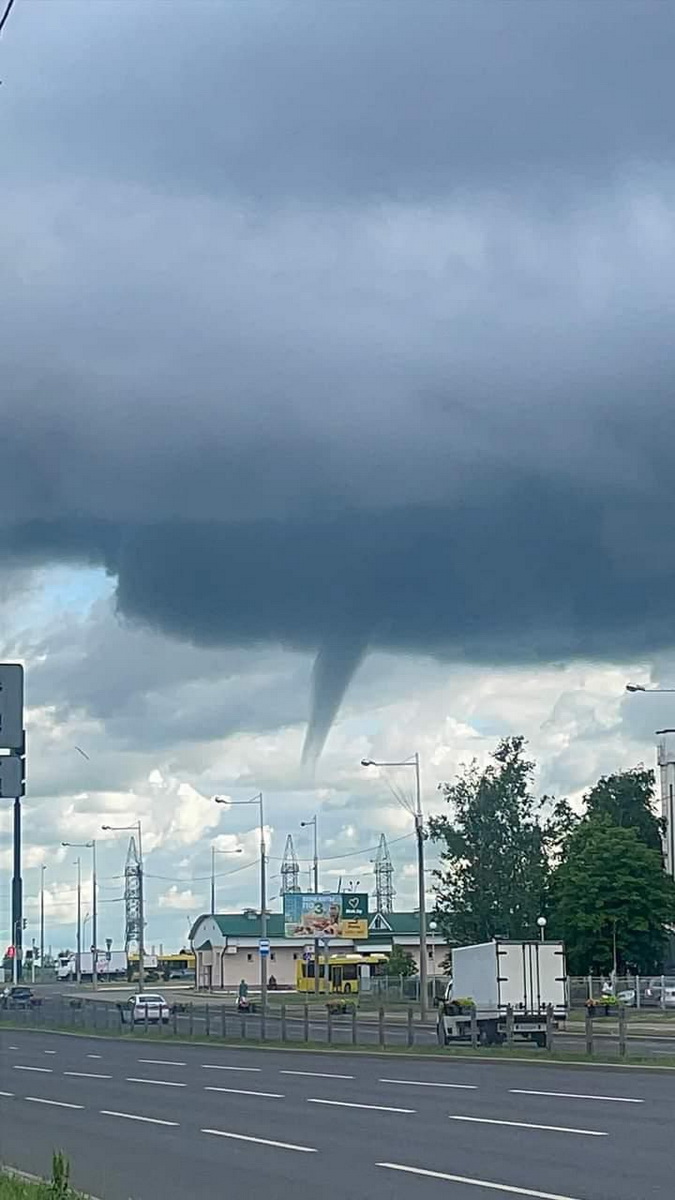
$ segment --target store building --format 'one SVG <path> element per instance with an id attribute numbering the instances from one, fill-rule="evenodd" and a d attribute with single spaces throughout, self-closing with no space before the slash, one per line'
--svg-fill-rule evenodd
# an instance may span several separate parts
<path id="1" fill-rule="evenodd" d="M 257 986 L 260 976 L 259 951 L 261 925 L 259 912 L 251 909 L 243 912 L 200 916 L 192 927 L 190 938 L 196 958 L 196 987 L 206 990 L 234 989 L 243 978 L 249 985 Z M 385 915 L 376 913 L 369 918 L 368 935 L 366 940 L 333 939 L 329 948 L 329 953 L 388 953 L 397 945 L 410 952 L 419 966 L 419 915 L 415 912 L 398 912 Z M 284 922 L 282 913 L 269 913 L 267 919 L 267 936 L 270 942 L 268 977 L 273 976 L 280 987 L 294 986 L 296 979 L 296 962 L 303 958 L 306 948 L 313 951 L 305 939 L 289 939 L 284 936 Z M 439 969 L 446 952 L 446 946 L 429 934 L 428 952 L 430 974 Z"/>

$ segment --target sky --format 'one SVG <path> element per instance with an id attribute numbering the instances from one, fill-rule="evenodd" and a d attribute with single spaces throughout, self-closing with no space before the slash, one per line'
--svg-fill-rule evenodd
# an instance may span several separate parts
<path id="1" fill-rule="evenodd" d="M 214 805 L 216 793 L 239 801 L 264 790 L 272 875 L 290 831 L 301 859 L 312 855 L 300 822 L 318 812 L 324 885 L 372 880 L 373 848 L 383 830 L 391 840 L 400 907 L 415 901 L 410 817 L 396 802 L 384 773 L 362 770 L 360 759 L 421 756 L 426 810 L 443 805 L 437 785 L 510 732 L 528 736 L 542 789 L 578 800 L 599 774 L 653 759 L 653 729 L 670 723 L 668 697 L 625 696 L 625 681 L 673 682 L 672 353 L 675 177 L 670 116 L 675 98 L 670 58 L 675 12 L 657 0 L 192 0 L 17 0 L 0 40 L 3 231 L 0 240 L 0 413 L 4 467 L 0 474 L 0 654 L 25 662 L 29 751 L 25 857 L 29 938 L 34 931 L 41 864 L 46 864 L 48 938 L 73 944 L 74 854 L 59 843 L 100 837 L 102 926 L 121 944 L 124 840 L 99 828 L 143 818 L 149 889 L 148 942 L 177 946 L 208 901 L 210 845 L 243 853 L 218 856 L 220 905 L 239 909 L 257 898 L 255 810 Z M 8 937 L 9 810 L 0 810 L 0 936 Z"/>

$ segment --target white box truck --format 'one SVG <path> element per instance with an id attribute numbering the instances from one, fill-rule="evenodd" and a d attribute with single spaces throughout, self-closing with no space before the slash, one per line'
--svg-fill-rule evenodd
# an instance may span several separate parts
<path id="1" fill-rule="evenodd" d="M 123 979 L 127 977 L 127 956 L 125 951 L 112 951 L 108 953 L 99 950 L 97 956 L 97 976 L 99 980 Z M 77 955 L 70 953 L 58 954 L 55 971 L 57 980 L 62 981 L 74 981 L 77 977 Z M 88 951 L 81 954 L 80 975 L 83 980 L 90 980 L 93 976 L 93 953 Z"/>
<path id="2" fill-rule="evenodd" d="M 546 1045 L 547 1019 L 555 1025 L 567 1013 L 567 983 L 564 945 L 556 941 L 513 941 L 506 939 L 497 939 L 483 944 L 452 949 L 452 978 L 438 1012 L 438 1036 L 441 1044 L 471 1040 L 472 1031 L 482 1045 L 499 1045 L 506 1039 L 509 1028 L 514 1039 L 529 1040 L 541 1046 Z"/>

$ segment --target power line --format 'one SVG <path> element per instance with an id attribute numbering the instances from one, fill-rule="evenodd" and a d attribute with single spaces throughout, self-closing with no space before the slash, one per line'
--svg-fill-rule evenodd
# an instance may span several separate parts
<path id="1" fill-rule="evenodd" d="M 2 16 L 0 19 L 0 34 L 1 34 L 10 14 L 10 13 L 15 2 L 15 0 L 7 0 L 6 6 Z"/>

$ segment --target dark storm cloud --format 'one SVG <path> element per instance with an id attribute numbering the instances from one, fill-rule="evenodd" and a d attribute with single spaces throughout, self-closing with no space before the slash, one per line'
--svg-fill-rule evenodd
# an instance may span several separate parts
<path id="1" fill-rule="evenodd" d="M 275 641 L 318 654 L 310 751 L 319 749 L 348 679 L 368 644 L 490 663 L 629 653 L 672 644 L 673 379 L 672 354 L 675 180 L 670 127 L 675 91 L 669 59 L 675 13 L 665 4 L 543 3 L 260 3 L 232 4 L 162 5 L 85 4 L 25 10 L 3 47 L 2 123 L 14 141 L 5 159 L 3 294 L 11 299 L 1 333 L 3 468 L 0 478 L 0 544 L 7 562 L 75 561 L 102 564 L 117 578 L 121 612 L 182 639 L 209 646 Z"/>

